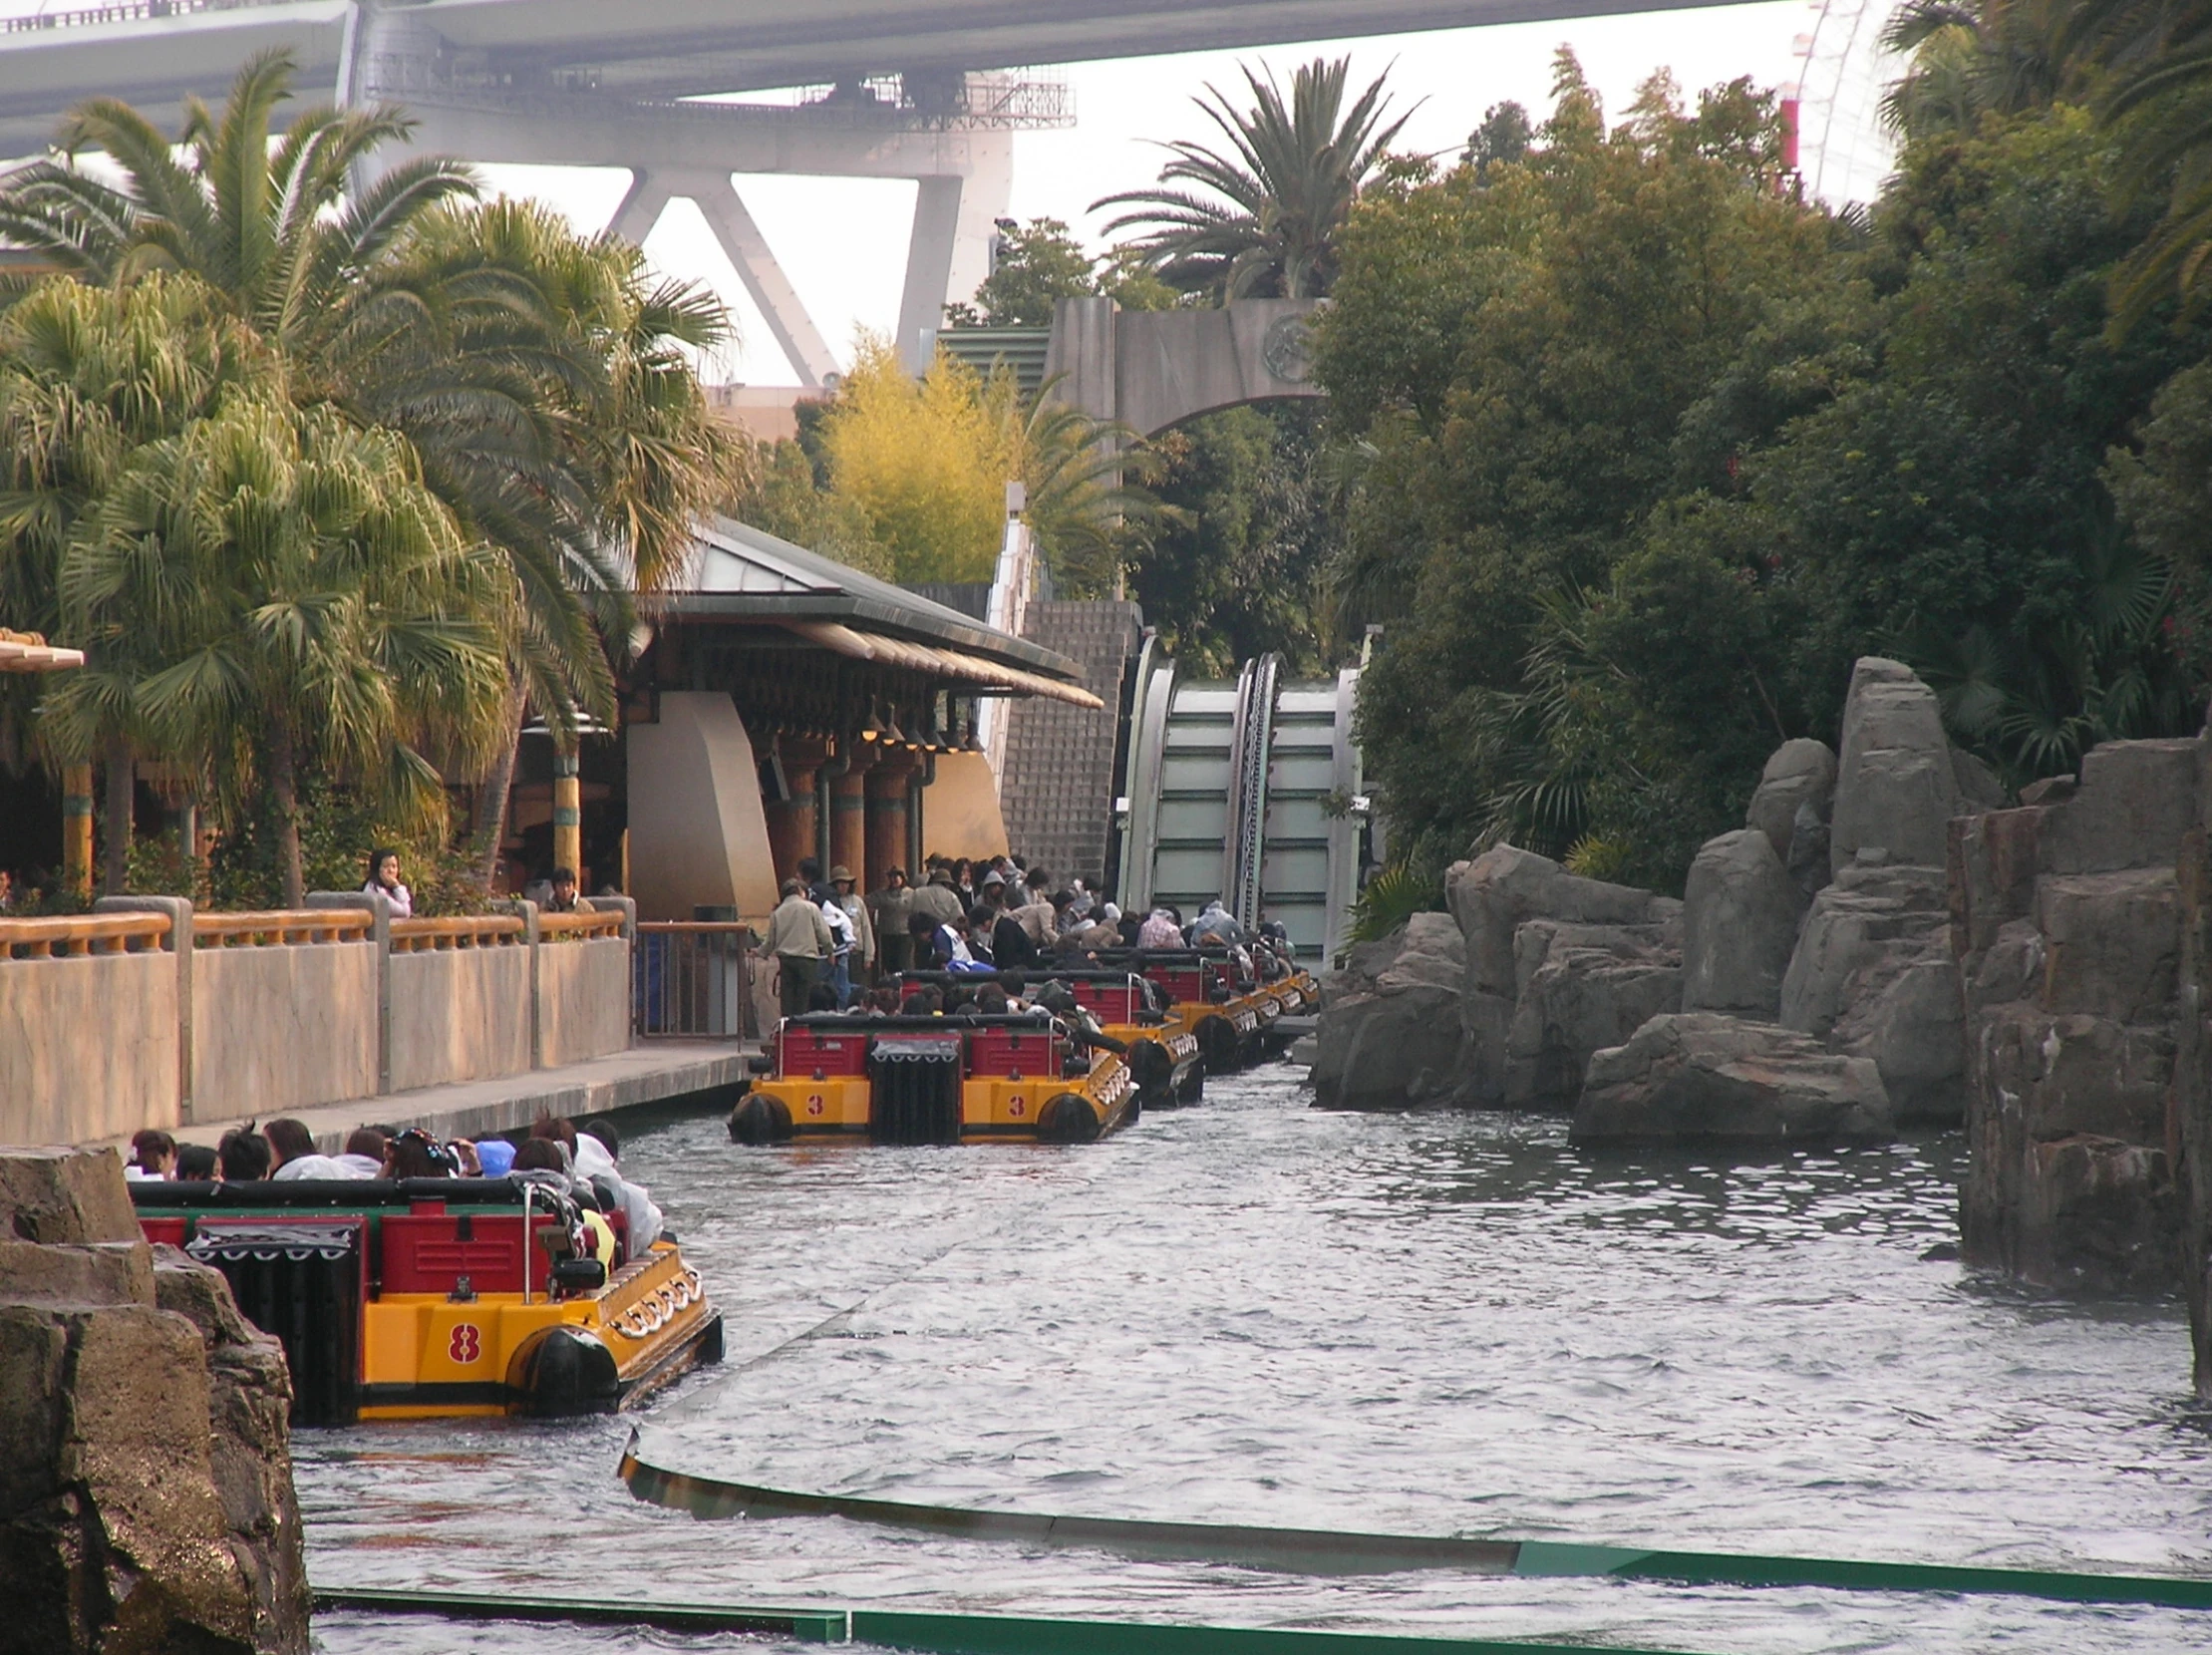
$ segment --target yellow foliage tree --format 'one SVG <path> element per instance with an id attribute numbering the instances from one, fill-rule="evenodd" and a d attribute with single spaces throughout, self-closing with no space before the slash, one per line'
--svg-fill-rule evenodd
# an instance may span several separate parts
<path id="1" fill-rule="evenodd" d="M 820 427 L 833 496 L 856 506 L 894 579 L 904 582 L 988 582 L 992 576 L 1004 521 L 1004 484 L 1022 474 L 1012 432 L 978 374 L 942 352 L 920 382 L 908 376 L 887 338 L 863 332 L 851 371 Z"/>

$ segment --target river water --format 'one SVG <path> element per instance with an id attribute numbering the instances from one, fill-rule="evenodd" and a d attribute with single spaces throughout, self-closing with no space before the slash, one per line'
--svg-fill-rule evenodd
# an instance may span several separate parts
<path id="1" fill-rule="evenodd" d="M 2055 1301 L 1976 1278 L 1948 1259 L 1964 1151 L 1955 1134 L 1878 1150 L 1730 1164 L 1680 1154 L 1598 1158 L 1568 1148 L 1562 1121 L 1496 1114 L 1336 1115 L 1312 1111 L 1300 1070 L 1281 1065 L 1209 1085 L 1206 1102 L 1086 1148 L 739 1150 L 716 1118 L 678 1119 L 634 1134 L 623 1162 L 660 1200 L 729 1317 L 729 1362 L 685 1381 L 637 1421 L 444 1423 L 301 1433 L 294 1442 L 313 1578 L 331 1585 L 1060 1615 L 1571 1641 L 1730 1655 L 2002 1649 L 2075 1654 L 2212 1647 L 2212 1615 L 1992 1599 L 1415 1573 L 1325 1578 L 900 1533 L 829 1518 L 703 1522 L 633 1501 L 613 1473 L 633 1422 L 656 1465 L 774 1487 L 1049 1512 L 2124 1572 L 2212 1574 L 2212 1422 L 2189 1402 L 2186 1324 L 2174 1302 Z M 456 1650 L 624 1651 L 762 1647 L 742 1639 L 332 1616 L 317 1621 L 326 1655 Z"/>

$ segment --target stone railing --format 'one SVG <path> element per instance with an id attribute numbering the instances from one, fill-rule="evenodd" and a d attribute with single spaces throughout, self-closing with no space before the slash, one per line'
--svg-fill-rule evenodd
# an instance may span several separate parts
<path id="1" fill-rule="evenodd" d="M 186 900 L 162 897 L 105 898 L 90 916 L 0 921 L 0 1143 L 81 1143 L 199 1121 L 259 1118 L 420 1087 L 506 1076 L 600 1057 L 629 1045 L 634 910 L 626 900 L 599 898 L 589 911 L 542 916 L 527 902 L 495 915 L 396 920 L 374 893 L 315 893 L 304 910 L 197 914 Z"/>

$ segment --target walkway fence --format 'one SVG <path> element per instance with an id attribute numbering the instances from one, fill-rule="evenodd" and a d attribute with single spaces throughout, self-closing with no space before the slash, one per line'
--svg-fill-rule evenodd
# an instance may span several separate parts
<path id="1" fill-rule="evenodd" d="M 651 921 L 638 924 L 633 983 L 633 1025 L 639 1038 L 690 1037 L 759 1039 L 774 1022 L 774 1011 L 764 1014 L 756 994 L 767 987 L 768 973 L 756 971 L 758 937 L 745 922 Z"/>
<path id="2" fill-rule="evenodd" d="M 180 897 L 104 898 L 88 916 L 0 920 L 0 1143 L 79 1143 L 207 1120 L 258 1118 L 428 1086 L 497 1078 L 576 1063 L 630 1046 L 635 908 L 627 898 L 590 898 L 579 913 L 551 914 L 519 901 L 492 915 L 395 920 L 382 896 L 367 892 L 314 893 L 302 910 L 199 914 Z"/>

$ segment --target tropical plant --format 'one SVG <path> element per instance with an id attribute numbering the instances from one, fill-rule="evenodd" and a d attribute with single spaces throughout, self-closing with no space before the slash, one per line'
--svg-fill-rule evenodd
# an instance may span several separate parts
<path id="1" fill-rule="evenodd" d="M 1412 113 L 1390 122 L 1381 77 L 1344 108 L 1350 59 L 1314 62 L 1295 70 L 1288 105 L 1273 76 L 1243 70 L 1254 106 L 1242 112 L 1210 85 L 1197 105 L 1228 142 L 1227 154 L 1191 140 L 1168 144 L 1172 156 L 1155 187 L 1117 193 L 1093 203 L 1093 210 L 1116 205 L 1132 208 L 1107 223 L 1106 231 L 1144 230 L 1130 245 L 1170 288 L 1209 292 L 1224 300 L 1242 297 L 1316 298 L 1329 292 L 1338 268 L 1337 237 L 1360 190 Z"/>
<path id="2" fill-rule="evenodd" d="M 250 332 L 226 318 L 206 288 L 189 277 L 154 275 L 125 288 L 89 288 L 67 280 L 48 280 L 0 318 L 0 613 L 46 632 L 66 633 L 59 591 L 63 562 L 84 518 L 115 488 L 144 446 L 174 436 L 213 411 L 226 391 L 266 370 L 269 358 Z M 67 731 L 40 731 L 55 762 L 102 761 L 106 773 L 105 883 L 112 892 L 124 889 L 131 840 L 134 756 L 147 739 L 135 696 L 149 637 L 129 628 L 95 646 L 74 688 L 81 711 Z M 32 705 L 23 685 L 6 708 L 9 719 L 27 725 Z"/>
<path id="3" fill-rule="evenodd" d="M 1117 596 L 1127 564 L 1141 557 L 1161 516 L 1160 502 L 1143 482 L 1159 475 L 1159 459 L 1134 430 L 1118 422 L 1100 421 L 1057 395 L 1061 377 L 1046 381 L 1034 398 L 1023 399 L 1011 374 L 999 373 L 987 384 L 986 397 L 995 405 L 1025 491 L 1024 515 L 1060 595 L 1070 597 Z"/>
<path id="4" fill-rule="evenodd" d="M 63 560 L 59 589 L 70 630 L 97 650 L 136 634 L 133 707 L 144 728 L 163 750 L 207 755 L 217 792 L 235 812 L 264 784 L 272 807 L 285 904 L 305 903 L 297 804 L 304 777 L 340 776 L 418 830 L 442 826 L 447 802 L 439 762 L 480 768 L 498 740 L 503 671 L 497 631 L 503 574 L 494 555 L 465 536 L 449 510 L 423 483 L 411 446 L 393 433 L 359 430 L 330 409 L 297 409 L 276 384 L 272 395 L 232 397 L 214 414 L 143 449 L 81 526 Z M 45 716 L 62 743 L 102 717 L 100 689 L 90 681 L 64 680 Z"/>
<path id="5" fill-rule="evenodd" d="M 1355 944 L 1382 940 L 1405 925 L 1414 914 L 1440 910 L 1444 906 L 1442 880 L 1433 870 L 1420 867 L 1403 858 L 1375 872 L 1355 899 L 1347 939 Z"/>
<path id="6" fill-rule="evenodd" d="M 1881 34 L 1884 48 L 1912 56 L 1906 72 L 1883 96 L 1882 117 L 1896 131 L 1909 138 L 1972 132 L 1986 113 L 2009 117 L 2045 107 L 2080 83 L 2081 64 L 2070 50 L 2070 31 L 2078 0 L 1908 0 L 1892 15 Z"/>

